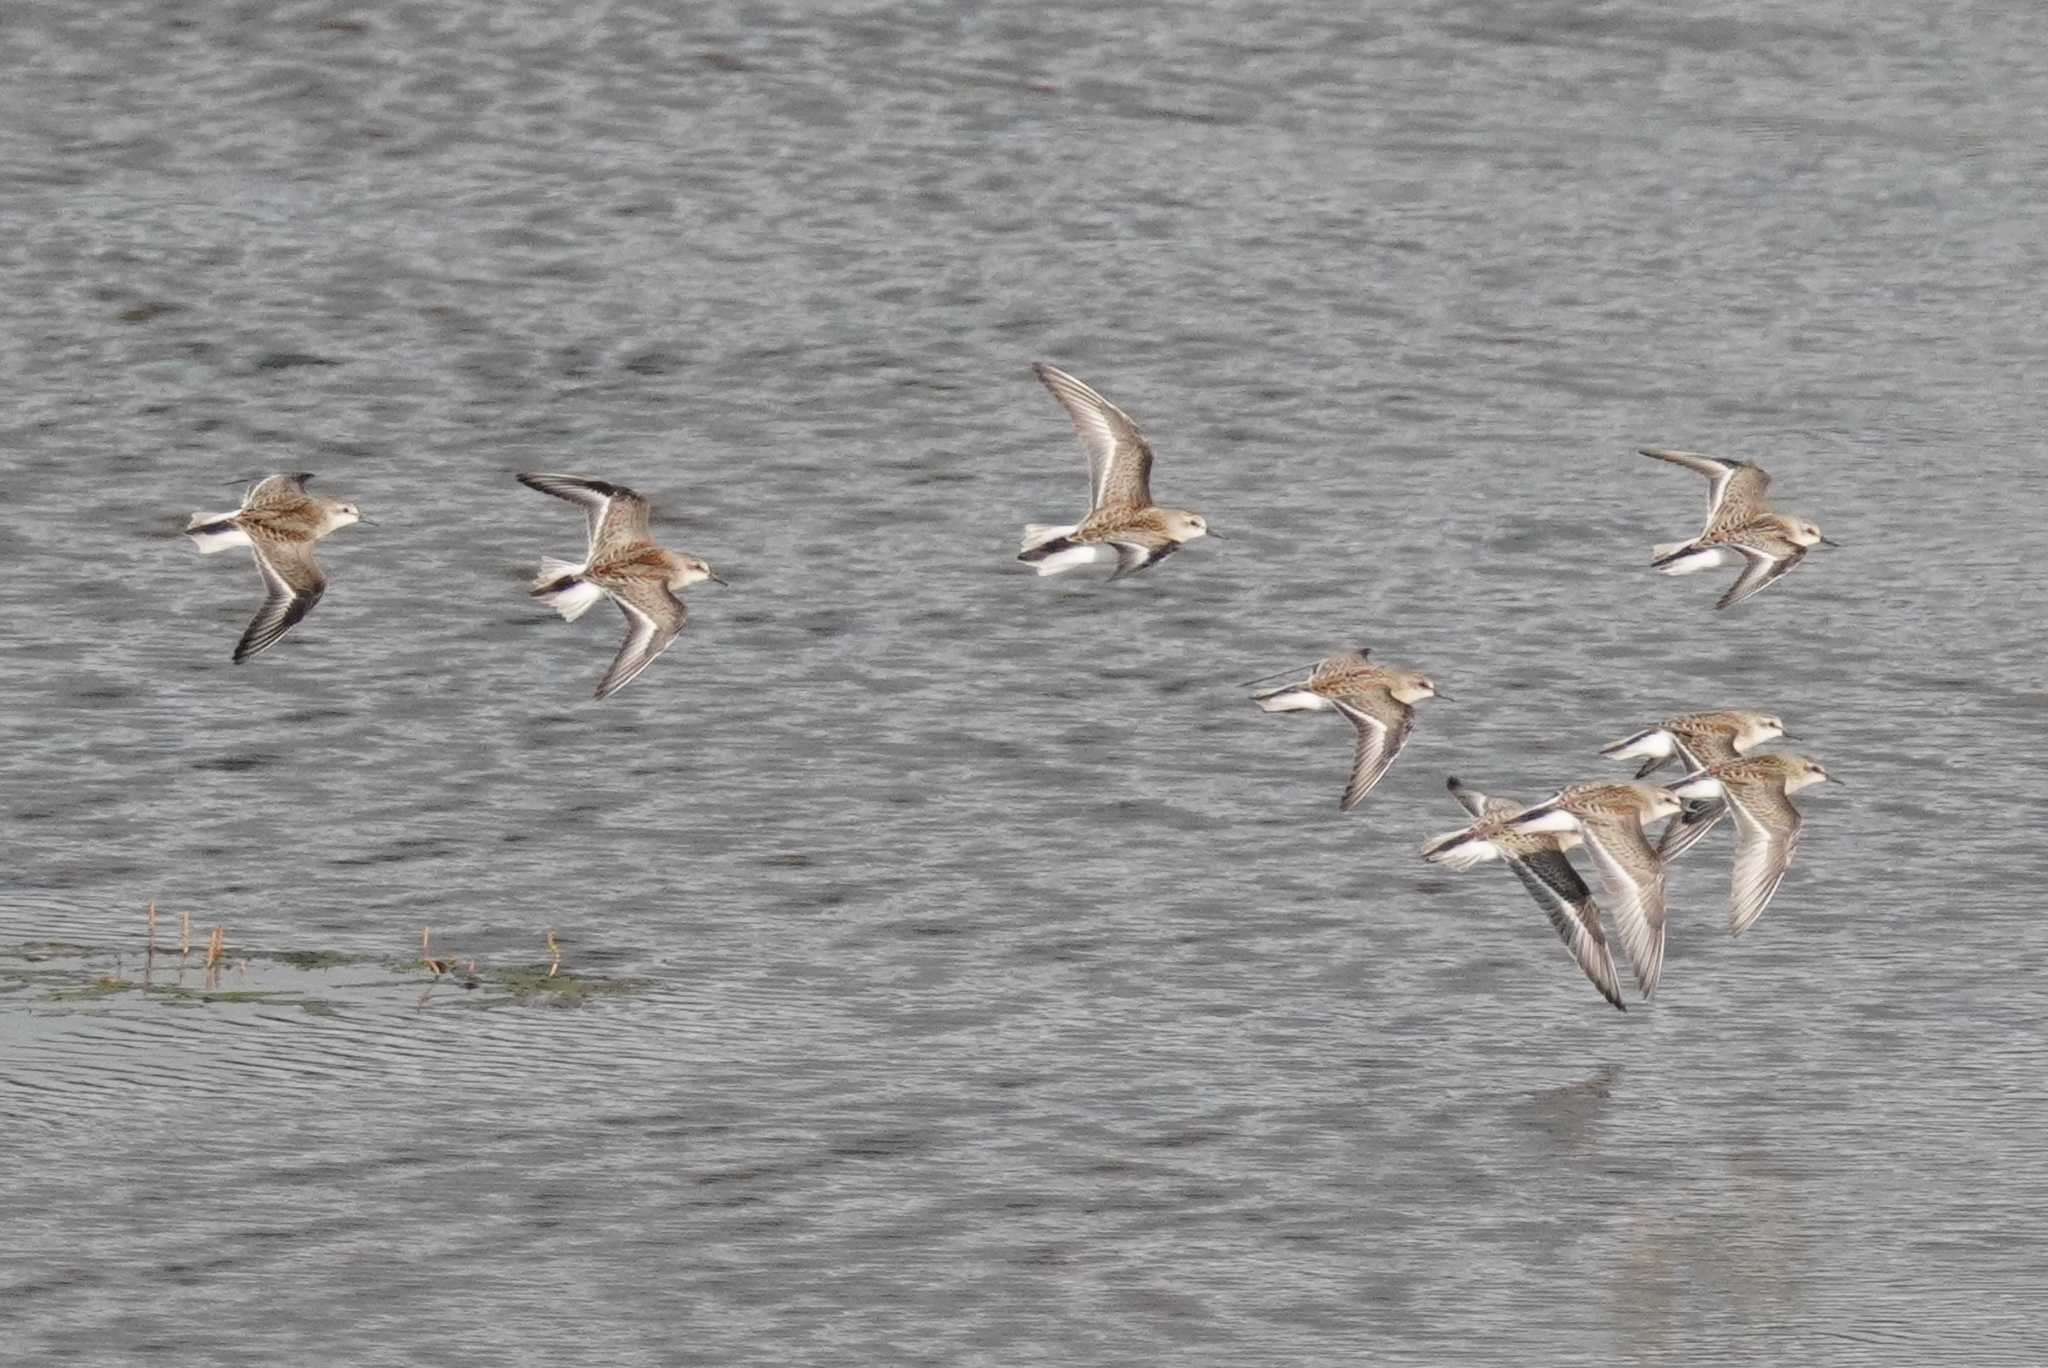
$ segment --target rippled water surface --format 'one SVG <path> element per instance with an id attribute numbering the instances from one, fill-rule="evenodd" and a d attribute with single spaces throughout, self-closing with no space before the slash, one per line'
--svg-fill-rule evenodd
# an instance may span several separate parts
<path id="1" fill-rule="evenodd" d="M 2042 609 L 2046 14 L 2037 5 L 1425 3 L 1376 6 L 291 3 L 17 0 L 0 63 L 0 346 L 5 346 L 0 943 L 87 946 L 79 993 L 0 983 L 0 1358 L 27 1363 L 2041 1363 L 2047 1246 Z M 1419 843 L 1459 822 L 1444 776 L 1523 796 L 1608 773 L 1597 747 L 1668 711 L 1733 703 L 1773 708 L 1849 785 L 1810 794 L 1800 858 L 1765 919 L 1731 942 L 1720 836 L 1679 866 L 1664 987 L 1624 1016 L 1601 1005 L 1512 879 L 1423 865 Z M 536 467 L 608 476 L 651 495 L 664 541 L 707 557 L 734 583 L 694 590 L 684 639 L 614 700 L 588 699 L 620 633 L 608 606 L 570 626 L 523 597 L 537 556 L 578 552 L 580 519 L 510 479 Z M 1203 509 L 1221 533 L 1136 580 L 1036 580 L 1011 561 L 1019 524 L 1079 512 L 1081 456 L 1026 363 L 1042 356 L 1093 380 L 1148 428 L 1161 498 Z M 379 521 L 323 543 L 329 595 L 281 647 L 242 667 L 227 657 L 259 594 L 245 556 L 195 557 L 178 529 L 266 470 L 310 470 Z M 1629 454 L 1649 442 L 1752 456 L 1843 544 L 1737 611 L 1712 612 L 1720 580 L 1653 577 L 1647 548 L 1695 528 L 1703 482 Z M 1356 814 L 1336 813 L 1350 738 L 1334 718 L 1260 716 L 1235 682 L 1361 640 L 1445 685 L 1392 774 Z M 540 962 L 552 927 L 571 972 L 630 988 L 557 1010 L 399 971 L 423 927 L 482 970 Z M 223 994 L 87 990 L 135 975 L 148 900 L 230 940 Z M 365 957 L 312 1004 L 230 992 L 287 949 Z"/>

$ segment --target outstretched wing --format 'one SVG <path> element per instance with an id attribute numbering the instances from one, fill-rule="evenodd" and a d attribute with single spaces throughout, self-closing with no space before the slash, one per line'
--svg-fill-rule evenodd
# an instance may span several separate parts
<path id="1" fill-rule="evenodd" d="M 1603 996 L 1618 1009 L 1625 1010 L 1615 967 L 1600 922 L 1599 912 L 1589 890 L 1563 852 L 1555 847 L 1508 855 L 1506 862 L 1543 910 L 1578 965 Z"/>
<path id="2" fill-rule="evenodd" d="M 1353 724 L 1356 734 L 1351 774 L 1340 804 L 1340 811 L 1350 811 L 1374 788 L 1406 744 L 1413 722 L 1413 709 L 1394 700 L 1383 688 L 1331 697 L 1332 705 Z"/>
<path id="3" fill-rule="evenodd" d="M 316 476 L 308 472 L 286 474 L 275 474 L 258 481 L 246 493 L 242 507 L 244 511 L 268 511 L 291 507 L 306 497 L 305 485 Z"/>
<path id="4" fill-rule="evenodd" d="M 1311 686 L 1324 691 L 1340 690 L 1344 680 L 1362 677 L 1380 678 L 1382 674 L 1380 667 L 1372 665 L 1369 660 L 1369 648 L 1361 646 L 1350 650 L 1338 652 L 1317 662 L 1309 681 Z"/>
<path id="5" fill-rule="evenodd" d="M 1614 919 L 1640 989 L 1646 998 L 1654 992 L 1661 972 L 1666 936 L 1666 885 L 1662 863 L 1647 841 L 1634 813 L 1590 816 L 1580 813 L 1585 840 L 1612 900 Z"/>
<path id="6" fill-rule="evenodd" d="M 232 657 L 237 664 L 269 648 L 308 614 L 324 593 L 327 580 L 313 558 L 311 541 L 282 538 L 258 528 L 248 528 L 251 546 L 266 589 L 265 601 L 243 634 Z"/>
<path id="7" fill-rule="evenodd" d="M 1659 858 L 1667 863 L 1688 850 L 1713 829 L 1727 813 L 1726 803 L 1719 799 L 1711 799 L 1691 805 L 1670 819 L 1660 836 L 1656 849 Z"/>
<path id="8" fill-rule="evenodd" d="M 1067 411 L 1089 460 L 1091 479 L 1091 512 L 1109 507 L 1150 507 L 1152 500 L 1148 479 L 1154 454 L 1133 421 L 1126 414 L 1081 380 L 1045 363 L 1033 363 L 1034 373 Z"/>
<path id="9" fill-rule="evenodd" d="M 1517 806 L 1502 800 L 1492 800 L 1485 794 L 1464 784 L 1454 776 L 1447 778 L 1447 789 L 1455 800 L 1474 818 L 1482 818 L 1487 815 L 1489 807 L 1498 804 L 1502 806 Z"/>
<path id="10" fill-rule="evenodd" d="M 677 637 L 685 621 L 685 606 L 657 580 L 635 580 L 618 587 L 607 586 L 607 592 L 620 607 L 628 624 L 627 634 L 614 661 L 596 687 L 594 697 L 604 699 L 637 676 Z"/>
<path id="11" fill-rule="evenodd" d="M 570 475 L 543 473 L 521 473 L 516 477 L 529 487 L 576 504 L 585 510 L 590 561 L 598 561 L 648 538 L 649 508 L 646 500 L 631 488 L 605 481 Z"/>
<path id="12" fill-rule="evenodd" d="M 1180 544 L 1163 535 L 1140 532 L 1116 533 L 1104 539 L 1116 552 L 1118 560 L 1117 569 L 1109 576 L 1112 580 L 1135 574 L 1158 562 L 1179 549 Z"/>
<path id="13" fill-rule="evenodd" d="M 1782 880 L 1800 840 L 1803 819 L 1784 790 L 1782 778 L 1732 782 L 1724 776 L 1723 789 L 1736 820 L 1737 844 L 1731 886 L 1730 935 L 1739 935 L 1765 910 Z"/>
<path id="14" fill-rule="evenodd" d="M 1806 553 L 1804 548 L 1796 546 L 1776 554 L 1761 548 L 1729 542 L 1745 559 L 1744 569 L 1730 588 L 1716 603 L 1716 609 L 1726 609 L 1761 591 L 1798 565 Z"/>
<path id="15" fill-rule="evenodd" d="M 1680 465 L 1707 476 L 1711 480 L 1706 526 L 1708 530 L 1745 521 L 1767 509 L 1764 497 L 1770 481 L 1769 474 L 1754 464 L 1698 453 L 1659 448 L 1644 448 L 1640 454 Z"/>

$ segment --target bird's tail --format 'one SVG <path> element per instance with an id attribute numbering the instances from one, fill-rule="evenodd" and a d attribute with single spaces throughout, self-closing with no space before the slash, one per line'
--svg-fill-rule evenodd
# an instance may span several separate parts
<path id="1" fill-rule="evenodd" d="M 1435 838 L 1423 847 L 1422 856 L 1428 862 L 1446 865 L 1455 870 L 1468 870 L 1490 859 L 1497 858 L 1498 852 L 1490 841 L 1472 839 L 1471 830 L 1467 828 Z"/>
<path id="2" fill-rule="evenodd" d="M 1033 565 L 1038 575 L 1058 575 L 1089 565 L 1119 559 L 1117 552 L 1107 545 L 1075 541 L 1070 537 L 1079 525 L 1061 526 L 1026 524 L 1026 533 L 1018 559 Z"/>
<path id="3" fill-rule="evenodd" d="M 605 596 L 600 587 L 581 577 L 585 567 L 545 556 L 541 562 L 541 572 L 532 585 L 529 595 L 546 603 L 571 622 Z"/>
<path id="4" fill-rule="evenodd" d="M 1277 712 L 1322 710 L 1329 706 L 1327 700 L 1296 683 L 1261 692 L 1253 696 L 1253 700 L 1264 712 Z"/>
<path id="5" fill-rule="evenodd" d="M 1020 551 L 1029 552 L 1070 535 L 1077 529 L 1078 525 L 1057 525 L 1026 523 L 1025 534 L 1020 547 Z"/>
<path id="6" fill-rule="evenodd" d="M 1641 780 L 1675 757 L 1676 748 L 1670 734 L 1660 728 L 1650 728 L 1602 748 L 1601 755 L 1618 760 L 1642 760 L 1635 777 Z"/>
<path id="7" fill-rule="evenodd" d="M 193 513 L 185 531 L 201 554 L 212 554 L 238 547 L 250 546 L 248 536 L 234 521 L 235 513 L 230 512 L 217 514 Z"/>

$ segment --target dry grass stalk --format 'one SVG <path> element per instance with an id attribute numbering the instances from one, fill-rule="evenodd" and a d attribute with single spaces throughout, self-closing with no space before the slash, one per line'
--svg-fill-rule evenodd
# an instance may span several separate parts
<path id="1" fill-rule="evenodd" d="M 546 942 L 550 955 L 548 971 L 548 978 L 556 977 L 561 959 L 561 949 L 551 928 L 546 931 Z"/>
<path id="2" fill-rule="evenodd" d="M 179 951 L 181 960 L 189 957 L 190 944 L 191 919 L 189 910 L 180 913 Z"/>
<path id="3" fill-rule="evenodd" d="M 155 942 L 157 915 L 156 905 L 152 899 L 148 905 L 146 913 L 146 957 L 152 959 L 155 952 Z"/>
<path id="4" fill-rule="evenodd" d="M 423 926 L 421 934 L 420 951 L 420 963 L 437 976 L 449 971 L 451 962 L 435 958 L 432 953 L 430 928 Z"/>
<path id="5" fill-rule="evenodd" d="M 216 925 L 209 936 L 205 966 L 210 970 L 214 968 L 222 957 L 224 946 L 224 928 Z"/>

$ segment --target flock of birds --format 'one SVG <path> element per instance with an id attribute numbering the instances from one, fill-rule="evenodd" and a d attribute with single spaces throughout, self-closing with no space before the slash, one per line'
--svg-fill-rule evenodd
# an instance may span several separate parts
<path id="1" fill-rule="evenodd" d="M 1810 755 L 1749 751 L 1788 734 L 1775 715 L 1721 709 L 1672 717 L 1604 748 L 1610 759 L 1643 761 L 1632 781 L 1576 783 L 1532 805 L 1483 794 L 1450 778 L 1448 790 L 1474 821 L 1425 845 L 1422 858 L 1461 871 L 1492 860 L 1505 863 L 1538 902 L 1584 974 L 1614 1007 L 1626 1010 L 1598 904 L 1566 853 L 1583 846 L 1596 868 L 1635 981 L 1645 999 L 1657 988 L 1667 936 L 1667 866 L 1731 814 L 1736 831 L 1729 932 L 1739 934 L 1763 912 L 1783 879 L 1800 839 L 1802 818 L 1790 795 L 1833 777 Z M 520 482 L 584 509 L 588 547 L 580 564 L 545 556 L 529 593 L 571 620 L 608 597 L 626 618 L 627 636 L 594 691 L 601 700 L 639 675 L 680 634 L 687 612 L 677 592 L 700 581 L 723 583 L 706 561 L 654 543 L 647 499 L 623 485 L 579 476 L 526 472 Z M 1027 524 L 1019 558 L 1046 576 L 1113 562 L 1112 580 L 1139 573 L 1198 538 L 1216 535 L 1202 513 L 1154 504 L 1150 488 L 1153 450 L 1128 415 L 1079 378 L 1040 362 L 1033 369 L 1070 418 L 1090 463 L 1090 509 L 1073 525 Z M 233 512 L 193 515 L 186 531 L 203 555 L 248 546 L 264 581 L 267 596 L 234 650 L 237 664 L 273 646 L 319 602 L 327 582 L 312 553 L 316 541 L 363 518 L 357 505 L 310 494 L 308 472 L 254 480 Z M 1654 547 L 1652 568 L 1675 576 L 1740 565 L 1740 573 L 1715 606 L 1724 609 L 1751 597 L 1793 570 L 1815 546 L 1834 546 L 1812 521 L 1777 513 L 1764 501 L 1770 476 L 1753 463 L 1650 447 L 1641 454 L 1697 471 L 1711 481 L 1707 522 L 1693 538 Z M 1268 712 L 1335 711 L 1353 726 L 1356 744 L 1340 810 L 1356 808 L 1394 763 L 1411 733 L 1418 701 L 1445 697 L 1423 673 L 1375 664 L 1362 647 L 1320 660 L 1303 678 L 1252 696 Z M 1668 786 L 1643 782 L 1674 760 L 1684 773 Z M 1646 828 L 1665 822 L 1653 842 Z"/>

